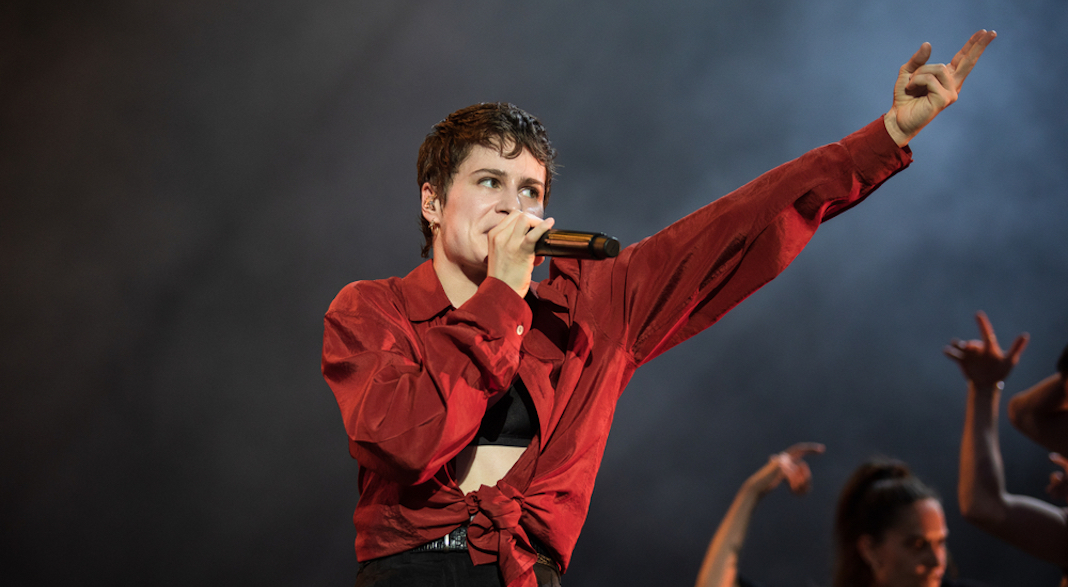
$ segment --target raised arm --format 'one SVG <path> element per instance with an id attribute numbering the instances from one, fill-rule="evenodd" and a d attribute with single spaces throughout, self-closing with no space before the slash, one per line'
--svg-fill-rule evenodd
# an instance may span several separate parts
<path id="1" fill-rule="evenodd" d="M 772 456 L 766 464 L 743 483 L 717 530 L 708 548 L 696 581 L 696 587 L 732 587 L 737 585 L 737 565 L 753 510 L 760 499 L 786 479 L 795 494 L 805 494 L 811 487 L 811 472 L 803 457 L 810 454 L 823 453 L 824 445 L 814 443 L 799 443 L 782 452 Z"/>
<path id="2" fill-rule="evenodd" d="M 639 366 L 712 324 L 745 298 L 777 276 L 799 254 L 821 223 L 854 206 L 911 161 L 911 151 L 902 147 L 956 98 L 962 84 L 997 33 L 979 30 L 948 64 L 926 64 L 932 50 L 927 43 L 898 71 L 892 107 L 884 116 L 840 141 L 813 150 L 758 177 L 725 197 L 721 197 L 649 238 L 624 249 L 616 260 L 581 263 L 573 260 L 554 260 L 552 275 L 576 282 L 575 291 L 598 292 L 597 312 L 606 335 L 621 340 Z"/>
<path id="3" fill-rule="evenodd" d="M 1068 454 L 1068 373 L 1068 347 L 1066 347 L 1058 363 L 1058 372 L 1048 377 L 1029 389 L 1013 396 L 1008 403 L 1008 416 L 1013 425 L 1032 440 L 1051 451 L 1062 454 Z"/>
<path id="4" fill-rule="evenodd" d="M 1050 504 L 1028 496 L 1011 494 L 1006 491 L 997 427 L 999 397 L 1003 382 L 1017 362 L 1028 340 L 1027 334 L 1018 335 L 1007 355 L 999 347 L 993 329 L 984 313 L 978 312 L 977 319 L 983 340 L 955 341 L 945 348 L 945 354 L 958 363 L 968 382 L 968 395 L 961 447 L 958 494 L 962 515 L 971 523 L 1034 556 L 1062 566 L 1068 565 L 1068 551 L 1064 548 L 1068 535 L 1064 512 Z"/>
<path id="5" fill-rule="evenodd" d="M 948 64 L 928 64 L 932 49 L 930 43 L 923 43 L 917 52 L 900 69 L 894 88 L 893 105 L 884 118 L 887 130 L 898 145 L 903 147 L 943 110 L 957 100 L 962 85 L 985 49 L 997 34 L 993 31 L 980 30 L 975 33 Z"/>

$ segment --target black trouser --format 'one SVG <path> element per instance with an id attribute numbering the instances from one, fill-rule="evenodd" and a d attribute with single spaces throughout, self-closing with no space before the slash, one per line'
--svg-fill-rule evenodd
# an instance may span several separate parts
<path id="1" fill-rule="evenodd" d="M 504 587 L 504 582 L 496 564 L 474 565 L 467 551 L 451 552 L 405 552 L 361 563 L 355 587 L 421 587 L 425 586 L 442 587 Z M 539 587 L 561 587 L 560 576 L 556 568 L 543 564 L 535 564 L 534 571 Z"/>

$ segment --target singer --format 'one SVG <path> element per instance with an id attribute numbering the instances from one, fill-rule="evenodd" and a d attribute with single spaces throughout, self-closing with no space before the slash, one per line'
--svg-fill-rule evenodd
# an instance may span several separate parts
<path id="1" fill-rule="evenodd" d="M 544 215 L 553 177 L 555 152 L 539 120 L 510 104 L 479 104 L 459 110 L 434 126 L 419 150 L 417 169 L 424 252 L 433 256 L 406 276 L 352 283 L 342 289 L 326 311 L 322 371 L 337 400 L 359 473 L 355 547 L 360 566 L 356 585 L 559 585 L 586 516 L 617 399 L 637 367 L 704 329 L 784 269 L 824 221 L 855 205 L 912 161 L 907 142 L 950 103 L 995 33 L 978 31 L 948 65 L 926 64 L 931 48 L 926 43 L 898 71 L 891 110 L 859 131 L 783 165 L 605 260 L 553 258 L 549 279 L 532 284 L 536 243 L 555 223 Z"/>

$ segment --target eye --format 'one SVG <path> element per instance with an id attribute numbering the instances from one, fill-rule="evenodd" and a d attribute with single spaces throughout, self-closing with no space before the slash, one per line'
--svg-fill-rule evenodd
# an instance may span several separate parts
<path id="1" fill-rule="evenodd" d="M 520 194 L 524 197 L 534 199 L 538 199 L 541 197 L 541 193 L 538 189 L 530 187 L 520 189 Z"/>
<path id="2" fill-rule="evenodd" d="M 479 180 L 479 185 L 490 188 L 496 188 L 500 186 L 500 183 L 498 179 L 494 177 L 487 177 Z"/>

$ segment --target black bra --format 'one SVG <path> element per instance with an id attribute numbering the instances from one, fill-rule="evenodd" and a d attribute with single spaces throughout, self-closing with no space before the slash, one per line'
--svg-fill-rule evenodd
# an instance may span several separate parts
<path id="1" fill-rule="evenodd" d="M 487 409 L 472 445 L 492 445 L 525 447 L 530 444 L 538 427 L 538 418 L 532 399 L 521 379 L 517 378 L 512 386 L 494 405 Z"/>

